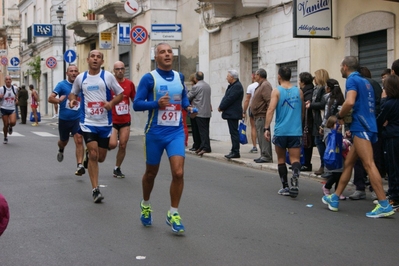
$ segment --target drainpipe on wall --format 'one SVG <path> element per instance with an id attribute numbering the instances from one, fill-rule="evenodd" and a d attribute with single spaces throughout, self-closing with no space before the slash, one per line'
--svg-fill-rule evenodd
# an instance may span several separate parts
<path id="1" fill-rule="evenodd" d="M 258 24 L 258 52 L 257 57 L 259 62 L 263 61 L 262 60 L 260 52 L 260 23 L 259 16 L 257 15 L 254 16 L 257 18 Z M 259 64 L 258 64 L 259 66 L 261 65 Z"/>

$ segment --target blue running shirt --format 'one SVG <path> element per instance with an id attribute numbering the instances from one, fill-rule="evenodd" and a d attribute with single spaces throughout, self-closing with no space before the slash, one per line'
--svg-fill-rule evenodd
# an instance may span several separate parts
<path id="1" fill-rule="evenodd" d="M 349 91 L 353 90 L 357 92 L 356 100 L 353 107 L 352 118 L 352 123 L 350 126 L 350 131 L 357 131 L 361 132 L 365 131 L 370 132 L 377 133 L 377 129 L 375 111 L 375 99 L 374 90 L 372 86 L 369 81 L 362 77 L 359 72 L 355 71 L 350 74 L 347 79 L 346 84 L 346 90 L 345 94 Z"/>
<path id="2" fill-rule="evenodd" d="M 274 133 L 275 136 L 302 136 L 302 101 L 300 97 L 300 93 L 299 89 L 295 86 L 288 89 L 278 86 L 277 88 L 280 94 L 276 109 L 276 117 Z"/>
<path id="3" fill-rule="evenodd" d="M 75 106 L 72 108 L 69 107 L 69 101 L 68 97 L 71 92 L 72 88 L 72 83 L 71 83 L 67 80 L 63 80 L 57 84 L 53 92 L 60 97 L 64 95 L 66 96 L 65 100 L 59 103 L 59 117 L 61 120 L 72 121 L 79 119 L 80 115 L 79 109 L 81 105 Z M 77 101 L 81 102 L 80 101 L 80 97 L 77 97 Z"/>
<path id="4" fill-rule="evenodd" d="M 133 103 L 133 107 L 135 111 L 142 111 L 149 110 L 147 123 L 145 129 L 145 133 L 160 134 L 168 134 L 168 133 L 183 129 L 182 118 L 182 110 L 188 107 L 189 103 L 181 74 L 175 71 L 165 71 L 158 69 L 144 75 L 138 85 L 135 99 Z M 164 94 L 168 93 L 170 100 L 170 105 L 162 109 L 158 106 L 158 101 Z"/>

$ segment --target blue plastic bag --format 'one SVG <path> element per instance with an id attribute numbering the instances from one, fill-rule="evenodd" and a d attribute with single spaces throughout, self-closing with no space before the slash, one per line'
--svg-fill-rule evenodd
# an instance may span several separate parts
<path id="1" fill-rule="evenodd" d="M 30 114 L 30 120 L 31 122 L 35 122 L 34 116 L 32 111 Z M 37 114 L 38 122 L 41 122 L 41 115 L 39 111 L 37 111 Z"/>
<path id="2" fill-rule="evenodd" d="M 329 170 L 341 169 L 343 166 L 342 145 L 343 140 L 341 132 L 338 131 L 339 124 L 337 124 L 335 129 L 332 129 L 330 133 L 328 134 L 327 141 L 326 149 L 323 158 L 325 167 Z"/>
<path id="3" fill-rule="evenodd" d="M 304 147 L 302 145 L 301 149 L 300 160 L 300 164 L 303 165 L 305 164 Z M 291 165 L 288 149 L 286 151 L 286 163 L 289 165 Z"/>
<path id="4" fill-rule="evenodd" d="M 243 120 L 241 120 L 239 124 L 239 129 L 238 127 L 239 135 L 239 139 L 241 144 L 247 144 L 248 142 L 246 134 L 246 126 Z"/>

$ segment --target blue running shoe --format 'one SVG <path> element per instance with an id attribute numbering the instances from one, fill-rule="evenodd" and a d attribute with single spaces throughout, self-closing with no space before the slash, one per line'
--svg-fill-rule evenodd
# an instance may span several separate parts
<path id="1" fill-rule="evenodd" d="M 172 216 L 169 210 L 167 214 L 166 222 L 171 228 L 174 233 L 180 234 L 184 233 L 185 230 L 184 226 L 181 222 L 181 218 L 179 214 L 178 213 L 174 213 Z"/>
<path id="2" fill-rule="evenodd" d="M 366 213 L 366 216 L 370 218 L 377 218 L 386 217 L 390 216 L 394 214 L 394 211 L 391 205 L 389 203 L 387 207 L 383 207 L 379 204 L 377 204 L 375 208 L 370 212 Z"/>
<path id="3" fill-rule="evenodd" d="M 339 203 L 339 197 L 334 194 L 330 195 L 326 195 L 322 197 L 322 202 L 327 205 L 328 205 L 328 208 L 332 211 L 338 211 Z"/>
<path id="4" fill-rule="evenodd" d="M 151 213 L 152 211 L 151 206 L 143 206 L 143 199 L 140 203 L 141 211 L 141 215 L 140 219 L 144 227 L 145 226 L 151 226 L 152 224 L 152 218 Z"/>

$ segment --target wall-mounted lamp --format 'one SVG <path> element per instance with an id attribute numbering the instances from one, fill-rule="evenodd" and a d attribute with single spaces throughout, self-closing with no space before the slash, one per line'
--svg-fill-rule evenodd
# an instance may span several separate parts
<path id="1" fill-rule="evenodd" d="M 9 34 L 7 37 L 7 43 L 9 48 L 12 49 L 18 48 L 22 48 L 22 46 L 20 45 L 13 47 L 11 47 L 12 42 L 13 40 L 11 36 Z"/>

